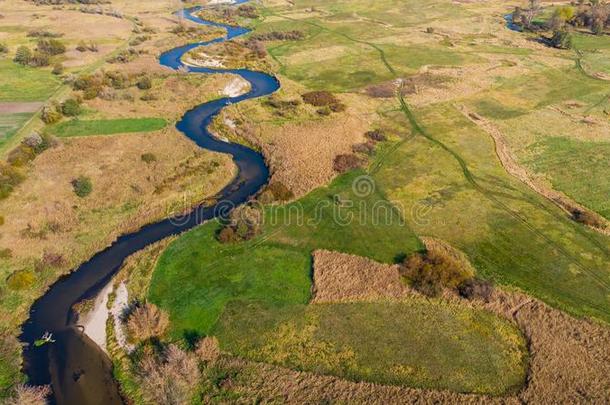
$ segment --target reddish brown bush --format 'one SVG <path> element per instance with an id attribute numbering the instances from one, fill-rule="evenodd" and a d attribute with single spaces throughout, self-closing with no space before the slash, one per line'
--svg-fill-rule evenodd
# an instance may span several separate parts
<path id="1" fill-rule="evenodd" d="M 334 161 L 333 167 L 335 171 L 339 173 L 343 173 L 363 166 L 365 160 L 353 154 L 341 154 L 336 157 Z"/>
<path id="2" fill-rule="evenodd" d="M 593 227 L 602 227 L 601 221 L 593 214 L 589 212 L 578 209 L 573 209 L 571 215 L 572 213 L 572 219 L 577 222 Z"/>
<path id="3" fill-rule="evenodd" d="M 387 136 L 386 136 L 384 131 L 380 129 L 374 129 L 376 130 L 372 130 L 365 133 L 365 136 L 372 141 L 377 142 L 382 142 L 386 140 L 387 140 Z"/>
<path id="4" fill-rule="evenodd" d="M 473 278 L 465 281 L 458 286 L 458 291 L 461 296 L 470 300 L 479 299 L 488 302 L 493 292 L 493 286 L 491 282 L 484 280 Z"/>
<path id="5" fill-rule="evenodd" d="M 303 101 L 311 105 L 318 106 L 327 106 L 334 103 L 338 102 L 338 99 L 331 93 L 327 91 L 315 91 L 307 93 L 302 95 Z"/>
<path id="6" fill-rule="evenodd" d="M 401 274 L 409 280 L 413 288 L 425 295 L 430 296 L 436 296 L 440 294 L 444 288 L 455 289 L 460 285 L 473 277 L 472 271 L 463 263 L 448 254 L 441 251 L 429 251 L 422 254 L 419 253 L 412 255 L 405 259 L 401 267 Z"/>

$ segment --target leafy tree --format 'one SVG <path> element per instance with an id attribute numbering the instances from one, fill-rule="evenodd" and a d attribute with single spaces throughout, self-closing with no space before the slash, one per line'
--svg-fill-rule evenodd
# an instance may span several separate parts
<path id="1" fill-rule="evenodd" d="M 42 109 L 41 116 L 42 121 L 47 124 L 52 124 L 57 122 L 61 119 L 62 115 L 58 110 L 57 106 L 55 105 L 47 105 Z"/>

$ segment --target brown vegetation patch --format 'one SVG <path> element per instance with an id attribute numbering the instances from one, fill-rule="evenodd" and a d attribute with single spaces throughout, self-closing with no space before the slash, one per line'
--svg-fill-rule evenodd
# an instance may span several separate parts
<path id="1" fill-rule="evenodd" d="M 518 396 L 524 403 L 584 403 L 599 404 L 606 403 L 610 395 L 610 386 L 608 378 L 610 371 L 610 328 L 587 320 L 576 319 L 566 314 L 524 294 L 511 292 L 497 291 L 484 307 L 515 321 L 528 340 L 531 355 L 529 375 L 526 387 Z"/>
<path id="2" fill-rule="evenodd" d="M 353 382 L 335 377 L 318 375 L 312 373 L 295 371 L 277 366 L 252 362 L 235 358 L 227 358 L 222 360 L 221 366 L 229 370 L 229 377 L 222 382 L 223 386 L 228 388 L 244 397 L 246 404 L 248 398 L 290 404 L 346 403 L 353 404 L 438 404 L 442 403 L 451 404 L 519 404 L 514 397 L 501 398 L 459 393 L 418 389 L 363 382 Z"/>
<path id="3" fill-rule="evenodd" d="M 313 254 L 313 297 L 312 302 L 316 303 L 329 302 L 344 302 L 368 300 L 373 300 L 381 298 L 399 298 L 405 295 L 408 289 L 401 280 L 397 265 L 380 264 L 364 257 L 323 250 L 316 250 Z"/>

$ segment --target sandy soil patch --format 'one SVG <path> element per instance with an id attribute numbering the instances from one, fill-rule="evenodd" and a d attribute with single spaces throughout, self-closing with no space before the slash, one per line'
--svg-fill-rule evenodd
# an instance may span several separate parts
<path id="1" fill-rule="evenodd" d="M 313 254 L 313 303 L 334 302 L 346 302 L 376 300 L 382 298 L 399 298 L 405 295 L 408 289 L 401 280 L 398 265 L 388 265 L 378 263 L 363 257 L 324 250 L 316 250 Z"/>
<path id="2" fill-rule="evenodd" d="M 0 103 L 0 114 L 7 114 L 22 113 L 35 112 L 44 104 L 41 102 L 9 102 L 5 103 Z"/>
<path id="3" fill-rule="evenodd" d="M 250 83 L 240 77 L 237 77 L 231 81 L 223 90 L 223 95 L 230 97 L 237 97 L 248 92 L 250 88 Z"/>
<path id="4" fill-rule="evenodd" d="M 104 351 L 106 351 L 106 324 L 109 317 L 109 309 L 107 308 L 109 296 L 113 289 L 113 285 L 110 283 L 104 287 L 94 300 L 93 307 L 91 311 L 86 314 L 80 315 L 78 324 L 83 326 L 84 332 L 88 336 Z"/>

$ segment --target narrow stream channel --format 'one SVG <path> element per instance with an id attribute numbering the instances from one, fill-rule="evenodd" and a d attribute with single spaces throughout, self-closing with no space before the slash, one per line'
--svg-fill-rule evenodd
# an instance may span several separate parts
<path id="1" fill-rule="evenodd" d="M 97 295 L 119 269 L 127 257 L 151 244 L 170 236 L 181 233 L 217 216 L 234 206 L 244 203 L 268 182 L 269 172 L 262 155 L 244 146 L 221 141 L 213 137 L 207 129 L 212 120 L 225 106 L 246 100 L 271 94 L 280 88 L 279 81 L 271 75 L 243 69 L 229 70 L 185 66 L 181 61 L 182 56 L 191 49 L 224 41 L 246 34 L 249 30 L 203 20 L 194 15 L 201 7 L 197 7 L 180 12 L 183 17 L 196 23 L 226 28 L 227 36 L 207 42 L 195 43 L 173 49 L 159 56 L 161 65 L 174 69 L 180 68 L 196 74 L 227 73 L 239 75 L 250 83 L 251 88 L 249 92 L 238 97 L 221 98 L 201 105 L 187 112 L 176 127 L 203 149 L 231 155 L 238 168 L 238 174 L 218 195 L 219 203 L 211 207 L 197 207 L 186 216 L 168 219 L 148 225 L 133 233 L 121 236 L 111 246 L 96 254 L 88 261 L 68 275 L 61 278 L 31 307 L 29 319 L 23 324 L 20 340 L 24 343 L 24 371 L 27 375 L 30 383 L 35 385 L 52 384 L 53 394 L 52 403 L 85 405 L 94 404 L 122 404 L 118 386 L 112 375 L 112 365 L 105 353 L 76 326 L 72 307 L 77 301 Z M 55 342 L 36 347 L 33 343 L 47 332 L 52 333 Z M 238 0 L 232 4 L 244 4 L 248 0 Z"/>

